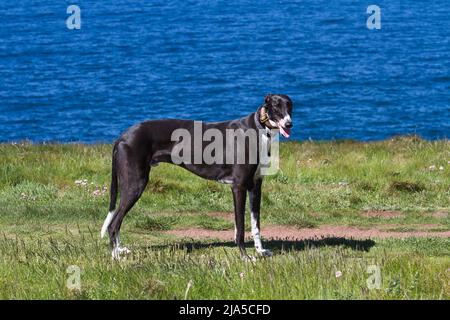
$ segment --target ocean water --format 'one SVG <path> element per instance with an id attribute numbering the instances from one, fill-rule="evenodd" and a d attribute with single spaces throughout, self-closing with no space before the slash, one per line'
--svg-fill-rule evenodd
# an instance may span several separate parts
<path id="1" fill-rule="evenodd" d="M 120 0 L 114 1 L 83 0 L 65 1 L 48 1 L 15 0 L 0 3 L 0 142 L 28 139 L 35 142 L 111 142 L 130 125 L 147 119 L 180 118 L 214 121 L 238 118 L 256 110 L 267 93 L 286 93 L 294 100 L 294 126 L 292 138 L 321 140 L 338 139 L 376 140 L 399 134 L 417 134 L 431 140 L 450 137 L 450 12 L 445 1 L 430 0 L 406 1 L 349 1 L 327 0 L 291 1 L 215 1 Z M 367 6 L 375 4 L 381 7 L 381 30 L 369 30 L 366 26 Z M 81 30 L 69 30 L 66 26 L 68 4 L 77 4 L 81 10 Z"/>

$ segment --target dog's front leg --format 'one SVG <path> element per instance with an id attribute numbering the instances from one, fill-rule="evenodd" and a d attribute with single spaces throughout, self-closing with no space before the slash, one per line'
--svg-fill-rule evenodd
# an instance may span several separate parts
<path id="1" fill-rule="evenodd" d="M 260 231 L 260 213 L 261 193 L 262 179 L 258 179 L 255 183 L 253 188 L 250 191 L 249 195 L 251 215 L 251 220 L 252 234 L 254 241 L 255 248 L 258 253 L 263 256 L 270 256 L 272 255 L 271 251 L 263 248 L 261 240 Z"/>
<path id="2" fill-rule="evenodd" d="M 239 248 L 240 249 L 241 257 L 245 259 L 249 259 L 245 249 L 245 211 L 246 193 L 247 193 L 246 189 L 241 186 L 237 185 L 233 185 L 232 189 L 233 193 L 234 206 L 235 216 L 235 241 Z"/>

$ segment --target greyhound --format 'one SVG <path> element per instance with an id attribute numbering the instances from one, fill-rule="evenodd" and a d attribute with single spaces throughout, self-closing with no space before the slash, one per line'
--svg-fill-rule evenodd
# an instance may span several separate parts
<path id="1" fill-rule="evenodd" d="M 112 156 L 112 174 L 109 211 L 101 229 L 101 238 L 108 232 L 111 246 L 113 259 L 119 258 L 121 254 L 126 254 L 130 252 L 126 247 L 122 247 L 120 241 L 120 230 L 122 222 L 125 216 L 141 196 L 149 180 L 150 168 L 161 162 L 176 164 L 205 179 L 214 180 L 231 185 L 234 203 L 235 225 L 235 241 L 240 250 L 242 258 L 249 258 L 245 250 L 244 239 L 245 228 L 244 221 L 246 197 L 248 191 L 250 205 L 252 234 L 256 251 L 263 256 L 270 256 L 271 252 L 263 247 L 260 235 L 260 215 L 261 189 L 263 177 L 260 171 L 260 157 L 253 163 L 213 163 L 181 161 L 175 161 L 172 153 L 178 141 L 173 141 L 173 134 L 178 128 L 194 134 L 194 120 L 165 119 L 159 120 L 147 121 L 134 125 L 121 135 L 114 145 Z M 271 135 L 279 131 L 284 137 L 288 138 L 293 125 L 291 118 L 293 103 L 287 95 L 279 94 L 270 94 L 265 97 L 264 102 L 257 110 L 246 117 L 236 120 L 213 123 L 202 123 L 202 129 L 212 129 L 223 134 L 228 130 L 258 130 L 264 134 L 258 136 L 258 143 L 262 141 L 269 144 Z M 203 141 L 194 155 L 205 150 L 205 144 Z M 246 140 L 243 150 L 248 151 L 252 143 Z M 120 202 L 116 211 L 116 203 L 118 191 L 120 188 Z M 249 160 L 246 155 L 245 161 Z"/>

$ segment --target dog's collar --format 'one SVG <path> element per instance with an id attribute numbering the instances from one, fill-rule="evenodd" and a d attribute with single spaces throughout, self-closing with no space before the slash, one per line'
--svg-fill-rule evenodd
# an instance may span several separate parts
<path id="1" fill-rule="evenodd" d="M 271 125 L 267 112 L 264 106 L 260 108 L 259 119 L 260 123 L 261 123 L 265 126 L 270 129 L 277 129 L 277 128 Z"/>
<path id="2" fill-rule="evenodd" d="M 255 113 L 255 122 L 258 128 L 261 129 L 265 129 L 268 133 L 269 136 L 270 134 L 270 130 L 273 129 L 278 129 L 270 124 L 269 118 L 266 111 L 265 107 L 263 106 L 256 112 Z"/>

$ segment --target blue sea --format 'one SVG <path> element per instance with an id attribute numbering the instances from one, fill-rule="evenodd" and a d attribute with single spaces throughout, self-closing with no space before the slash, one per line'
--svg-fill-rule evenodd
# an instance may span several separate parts
<path id="1" fill-rule="evenodd" d="M 350 1 L 326 0 L 292 1 L 256 1 L 124 0 L 106 1 L 90 0 L 50 1 L 14 0 L 0 3 L 0 142 L 27 140 L 35 142 L 112 142 L 130 125 L 147 119 L 180 118 L 214 121 L 238 118 L 256 110 L 267 93 L 286 93 L 294 100 L 294 120 L 293 139 L 329 140 L 334 139 L 377 140 L 400 134 L 417 134 L 428 139 L 448 138 L 450 134 L 450 14 L 448 2 L 435 0 L 403 1 Z M 81 9 L 81 30 L 71 30 L 66 27 L 67 7 L 73 3 Z M 381 29 L 369 30 L 366 25 L 368 5 L 377 4 L 381 10 Z"/>

